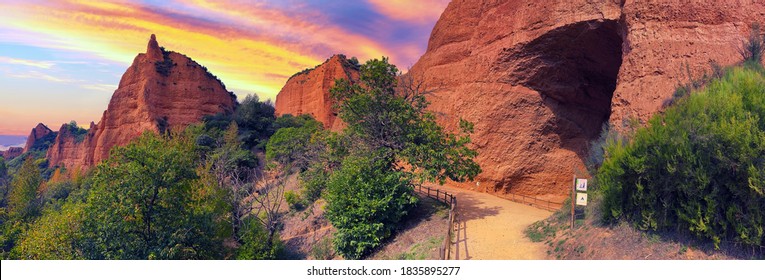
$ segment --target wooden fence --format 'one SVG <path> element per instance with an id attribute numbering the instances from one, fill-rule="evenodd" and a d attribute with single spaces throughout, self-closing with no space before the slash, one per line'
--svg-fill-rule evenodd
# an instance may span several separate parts
<path id="1" fill-rule="evenodd" d="M 525 204 L 539 208 L 544 210 L 553 211 L 560 209 L 564 205 L 560 202 L 555 202 L 547 200 L 540 199 L 533 197 L 523 195 L 519 194 L 509 193 L 502 196 L 505 197 L 512 201 Z"/>
<path id="2" fill-rule="evenodd" d="M 449 207 L 449 216 L 447 232 L 439 252 L 442 260 L 446 260 L 450 259 L 451 243 L 454 229 L 455 215 L 456 215 L 455 210 L 457 202 L 456 198 L 454 195 L 438 189 L 420 185 L 414 188 L 417 192 L 428 197 L 447 204 Z"/>

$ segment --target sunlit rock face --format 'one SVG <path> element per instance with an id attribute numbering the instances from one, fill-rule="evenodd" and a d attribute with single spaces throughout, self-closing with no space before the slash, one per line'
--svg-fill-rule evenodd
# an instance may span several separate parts
<path id="1" fill-rule="evenodd" d="M 564 199 L 571 187 L 573 174 L 584 174 L 584 159 L 588 153 L 588 143 L 598 137 L 603 124 L 609 122 L 618 127 L 627 119 L 645 120 L 662 109 L 662 105 L 671 97 L 678 82 L 686 82 L 688 73 L 697 78 L 710 71 L 710 60 L 726 66 L 741 60 L 736 48 L 749 33 L 751 22 L 765 23 L 765 1 L 716 1 L 712 4 L 696 1 L 531 1 L 455 0 L 450 3 L 433 29 L 426 52 L 408 73 L 435 91 L 428 98 L 441 123 L 452 130 L 457 129 L 460 117 L 474 123 L 473 145 L 480 152 L 477 161 L 484 171 L 477 180 L 461 185 L 502 195 L 510 192 L 558 200 Z"/>
<path id="2" fill-rule="evenodd" d="M 107 109 L 98 123 L 92 125 L 84 137 L 75 137 L 69 133 L 59 133 L 54 144 L 48 151 L 47 156 L 51 165 L 59 165 L 69 167 L 89 167 L 106 159 L 113 147 L 126 144 L 146 131 L 158 132 L 181 129 L 190 124 L 201 121 L 203 116 L 234 111 L 236 104 L 236 96 L 229 92 L 221 82 L 203 67 L 185 55 L 161 49 L 153 34 L 148 44 L 146 53 L 138 54 L 131 65 L 123 75 L 117 89 L 113 94 Z"/>
<path id="3" fill-rule="evenodd" d="M 337 131 L 343 127 L 341 120 L 337 118 L 337 113 L 333 106 L 333 102 L 330 95 L 330 89 L 334 86 L 336 79 L 344 79 L 353 82 L 359 81 L 359 69 L 353 65 L 342 55 L 334 55 L 322 64 L 310 70 L 301 72 L 294 75 L 288 80 L 277 96 L 275 104 L 277 116 L 288 114 L 294 115 L 309 114 L 319 121 L 324 124 L 325 128 L 331 129 Z"/>

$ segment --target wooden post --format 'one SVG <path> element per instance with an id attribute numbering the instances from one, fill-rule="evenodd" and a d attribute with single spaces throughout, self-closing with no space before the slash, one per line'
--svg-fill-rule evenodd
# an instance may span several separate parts
<path id="1" fill-rule="evenodd" d="M 575 203 L 576 197 L 575 199 L 576 191 L 576 175 L 573 175 L 572 193 L 571 202 L 571 230 L 575 229 L 574 228 L 575 220 Z"/>

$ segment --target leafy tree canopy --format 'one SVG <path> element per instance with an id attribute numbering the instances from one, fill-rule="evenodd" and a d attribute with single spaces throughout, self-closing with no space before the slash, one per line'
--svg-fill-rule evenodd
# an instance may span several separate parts
<path id="1" fill-rule="evenodd" d="M 87 214 L 83 227 L 84 238 L 89 241 L 84 246 L 84 257 L 91 259 L 192 259 L 221 257 L 221 241 L 217 234 L 220 213 L 210 213 L 204 206 L 208 197 L 196 182 L 196 159 L 192 137 L 184 135 L 165 136 L 170 138 L 164 138 L 146 132 L 129 145 L 113 149 L 110 158 L 97 166 L 93 179 L 93 184 L 85 210 Z"/>
<path id="2" fill-rule="evenodd" d="M 273 105 L 270 101 L 264 102 L 260 102 L 259 98 L 254 94 L 247 96 L 237 108 L 234 119 L 239 127 L 244 147 L 248 149 L 254 147 L 264 148 L 266 140 L 274 133 L 273 125 L 275 118 L 275 109 Z"/>

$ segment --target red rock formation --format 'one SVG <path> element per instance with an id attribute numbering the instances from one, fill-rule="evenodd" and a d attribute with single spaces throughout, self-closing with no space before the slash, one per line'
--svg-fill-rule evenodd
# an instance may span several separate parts
<path id="1" fill-rule="evenodd" d="M 139 54 L 122 77 L 118 88 L 114 93 L 107 108 L 98 124 L 92 124 L 86 135 L 79 139 L 66 132 L 60 133 L 47 155 L 52 165 L 63 165 L 69 167 L 89 167 L 107 158 L 112 147 L 127 144 L 145 131 L 159 132 L 169 129 L 178 129 L 199 121 L 206 115 L 213 115 L 220 112 L 232 112 L 236 105 L 236 96 L 226 90 L 225 86 L 203 67 L 186 56 L 178 53 L 165 51 L 159 47 L 154 35 L 152 35 L 145 54 Z"/>
<path id="2" fill-rule="evenodd" d="M 758 1 L 716 1 L 712 4 L 689 1 L 524 1 L 454 0 L 448 6 L 434 28 L 426 52 L 412 68 L 409 74 L 437 91 L 429 98 L 441 124 L 452 129 L 456 128 L 460 117 L 473 122 L 476 127 L 472 139 L 479 152 L 477 160 L 483 170 L 477 181 L 469 184 L 483 190 L 501 194 L 510 192 L 562 200 L 569 191 L 573 173 L 583 173 L 588 142 L 597 137 L 604 122 L 610 121 L 618 126 L 624 118 L 631 116 L 644 120 L 660 110 L 664 100 L 671 97 L 678 80 L 684 80 L 685 64 L 697 78 L 713 59 L 723 65 L 738 62 L 736 47 L 749 31 L 750 23 L 765 20 L 765 3 Z"/>
<path id="3" fill-rule="evenodd" d="M 19 156 L 24 152 L 24 149 L 20 147 L 10 147 L 8 150 L 4 151 L 0 151 L 0 156 L 1 156 L 7 161 Z"/>
<path id="4" fill-rule="evenodd" d="M 27 139 L 26 143 L 23 149 L 23 153 L 29 151 L 36 141 L 51 133 L 53 133 L 53 131 L 43 124 L 39 123 L 35 128 L 33 128 L 30 134 Z"/>
<path id="5" fill-rule="evenodd" d="M 327 128 L 334 130 L 338 130 L 343 126 L 337 118 L 336 113 L 332 108 L 332 103 L 329 90 L 333 87 L 336 79 L 345 79 L 353 82 L 358 80 L 359 76 L 358 69 L 349 63 L 344 55 L 334 55 L 322 64 L 310 70 L 297 73 L 288 80 L 277 96 L 275 104 L 276 108 L 276 115 L 279 116 L 286 114 L 298 115 L 305 114 L 311 114 Z"/>

